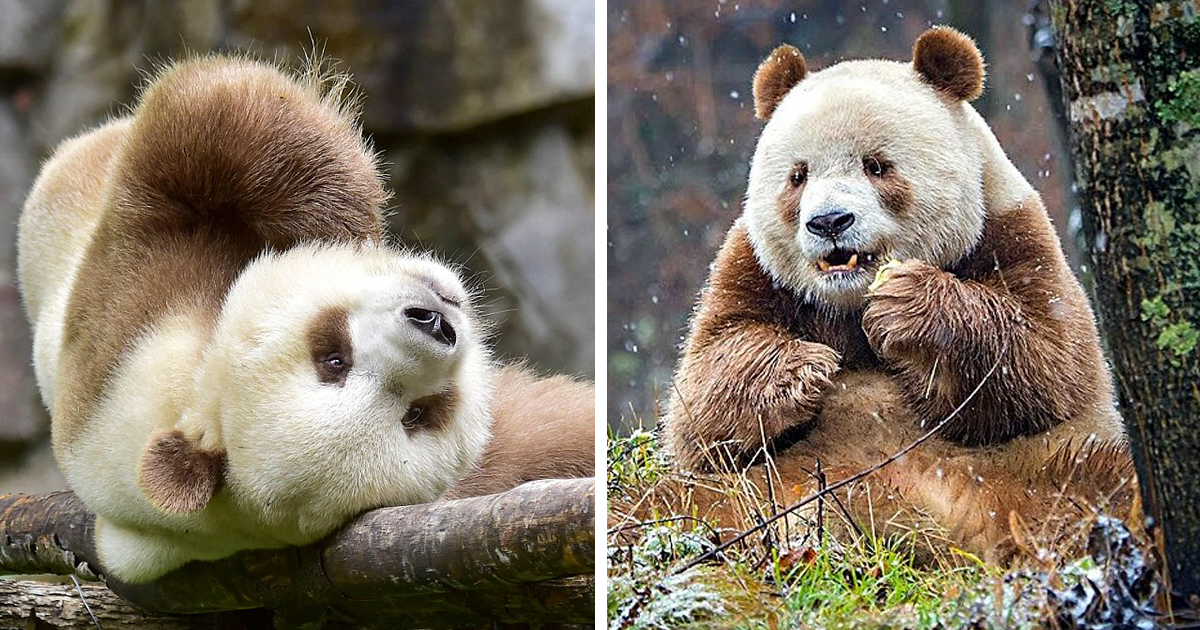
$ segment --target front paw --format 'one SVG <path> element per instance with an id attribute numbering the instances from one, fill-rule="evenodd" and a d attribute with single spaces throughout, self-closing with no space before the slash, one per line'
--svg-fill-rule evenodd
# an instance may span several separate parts
<path id="1" fill-rule="evenodd" d="M 888 266 L 873 286 L 862 319 L 862 327 L 869 343 L 876 354 L 886 359 L 915 351 L 936 342 L 937 318 L 944 316 L 944 298 L 948 283 L 956 282 L 953 276 L 923 261 L 910 260 Z"/>
<path id="2" fill-rule="evenodd" d="M 769 404 L 768 412 L 772 422 L 782 429 L 805 423 L 811 420 L 818 404 L 832 383 L 832 379 L 840 368 L 840 355 L 830 347 L 823 344 L 799 340 L 791 340 L 783 350 L 781 362 L 768 396 Z"/>

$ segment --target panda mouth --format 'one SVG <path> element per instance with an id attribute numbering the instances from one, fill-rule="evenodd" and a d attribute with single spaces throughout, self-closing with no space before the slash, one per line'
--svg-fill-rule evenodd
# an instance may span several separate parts
<path id="1" fill-rule="evenodd" d="M 860 267 L 860 263 L 866 265 L 874 262 L 876 256 L 872 253 L 866 253 L 840 248 L 836 248 L 817 261 L 817 265 L 822 274 L 851 273 L 857 271 Z"/>

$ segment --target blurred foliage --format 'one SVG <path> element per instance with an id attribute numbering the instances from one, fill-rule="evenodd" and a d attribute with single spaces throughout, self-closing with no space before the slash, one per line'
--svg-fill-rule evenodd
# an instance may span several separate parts
<path id="1" fill-rule="evenodd" d="M 1042 194 L 1071 257 L 1069 170 L 1052 107 L 1029 44 L 1032 17 L 1025 14 L 1025 2 L 981 3 L 965 0 L 868 0 L 849 2 L 813 0 L 738 2 L 722 0 L 610 0 L 608 7 L 608 331 L 608 421 L 622 431 L 639 422 L 652 426 L 667 392 L 693 304 L 725 232 L 739 213 L 751 156 L 761 124 L 754 118 L 750 79 L 759 62 L 779 43 L 795 44 L 804 52 L 810 69 L 820 69 L 847 58 L 874 57 L 908 60 L 916 37 L 933 24 L 951 24 L 976 38 L 988 63 L 988 88 L 975 105 L 987 118 L 1012 160 Z"/>

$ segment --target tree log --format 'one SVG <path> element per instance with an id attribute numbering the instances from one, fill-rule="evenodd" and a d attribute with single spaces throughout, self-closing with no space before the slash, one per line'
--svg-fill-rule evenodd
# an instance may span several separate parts
<path id="1" fill-rule="evenodd" d="M 209 630 L 219 627 L 215 615 L 171 616 L 150 614 L 137 610 L 102 585 L 82 583 L 78 591 L 72 583 L 55 583 L 40 581 L 22 581 L 0 580 L 0 629 L 17 628 L 95 630 L 97 621 L 104 630 L 136 629 L 141 630 Z"/>
<path id="2" fill-rule="evenodd" d="M 216 562 L 194 562 L 151 583 L 131 586 L 109 578 L 106 586 L 136 607 L 158 613 L 203 613 L 258 608 L 274 609 L 276 627 L 319 627 L 326 621 L 348 622 L 368 627 L 409 628 L 449 628 L 518 623 L 592 623 L 594 603 L 595 487 L 592 479 L 534 481 L 500 494 L 430 504 L 384 508 L 364 513 L 327 539 L 309 547 L 246 551 Z M 73 573 L 88 580 L 104 576 L 91 542 L 94 518 L 70 492 L 40 496 L 11 495 L 0 497 L 0 573 Z"/>
<path id="3" fill-rule="evenodd" d="M 1119 406 L 1128 428 L 1145 509 L 1161 535 L 1170 587 L 1186 601 L 1200 596 L 1200 426 L 1200 214 L 1200 18 L 1195 0 L 1058 0 L 1050 12 L 1058 37 L 1058 61 L 1068 114 L 1083 223 L 1095 280 L 1097 310 L 1115 373 Z"/>

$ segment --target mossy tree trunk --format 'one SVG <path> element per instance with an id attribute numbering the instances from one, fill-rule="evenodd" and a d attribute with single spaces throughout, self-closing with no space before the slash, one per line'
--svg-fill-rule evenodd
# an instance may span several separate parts
<path id="1" fill-rule="evenodd" d="M 1078 187 L 1095 284 L 1097 310 L 1115 372 L 1120 409 L 1129 429 L 1146 515 L 1154 517 L 1173 591 L 1187 600 L 1200 595 L 1200 347 L 1200 119 L 1200 3 L 1195 0 L 1061 0 L 1053 5 L 1052 17 L 1058 36 L 1058 61 L 1069 120 Z"/>

